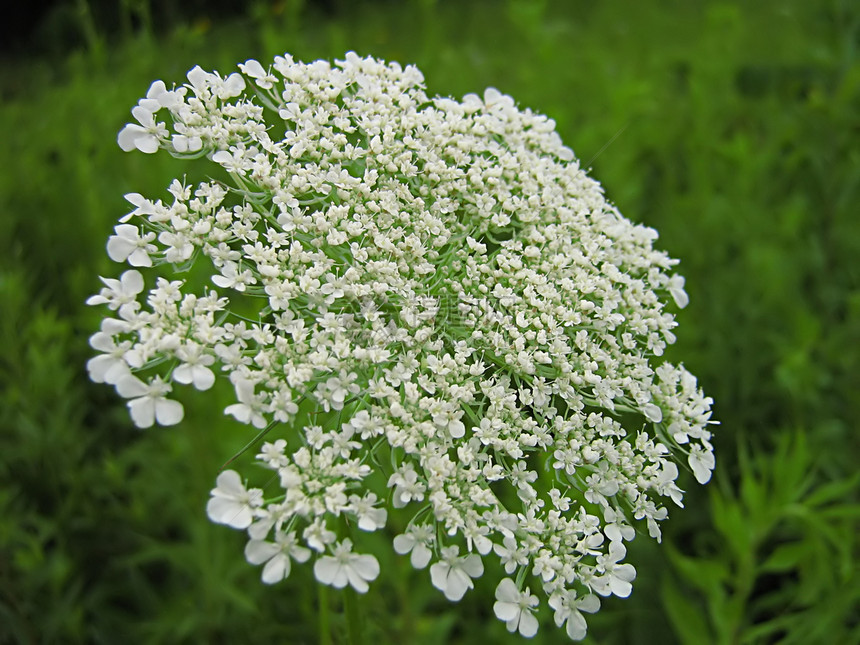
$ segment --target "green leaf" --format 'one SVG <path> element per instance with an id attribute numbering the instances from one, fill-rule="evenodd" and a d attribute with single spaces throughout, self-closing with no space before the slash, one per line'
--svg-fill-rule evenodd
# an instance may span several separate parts
<path id="1" fill-rule="evenodd" d="M 833 481 L 819 486 L 809 495 L 804 499 L 804 503 L 809 506 L 815 506 L 822 505 L 848 498 L 850 494 L 860 483 L 860 471 L 853 476 L 847 479 Z M 854 507 L 860 509 L 860 504 Z"/>
<path id="2" fill-rule="evenodd" d="M 715 642 L 703 610 L 690 601 L 689 597 L 682 592 L 670 576 L 663 577 L 661 593 L 664 607 L 674 630 L 681 642 L 685 645 L 698 645 Z"/>
<path id="3" fill-rule="evenodd" d="M 783 572 L 797 567 L 804 559 L 809 557 L 810 545 L 806 542 L 800 541 L 780 545 L 776 547 L 768 558 L 760 566 L 761 572 Z"/>
<path id="4" fill-rule="evenodd" d="M 722 591 L 721 584 L 728 579 L 729 575 L 727 564 L 723 560 L 690 557 L 681 553 L 670 544 L 666 544 L 666 548 L 668 556 L 677 573 L 685 580 L 710 596 Z"/>

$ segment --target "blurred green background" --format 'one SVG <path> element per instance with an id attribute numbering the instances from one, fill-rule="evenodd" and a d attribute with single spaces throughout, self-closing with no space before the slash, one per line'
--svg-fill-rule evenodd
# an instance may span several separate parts
<path id="1" fill-rule="evenodd" d="M 0 68 L 0 339 L 0 643 L 317 643 L 319 594 L 307 567 L 295 567 L 288 582 L 266 588 L 242 557 L 243 535 L 209 523 L 203 510 L 217 470 L 245 441 L 205 396 L 186 395 L 187 420 L 179 427 L 136 431 L 112 388 L 88 383 L 84 367 L 101 314 L 82 303 L 101 286 L 96 276 L 117 274 L 103 249 L 130 191 L 158 196 L 184 167 L 172 159 L 120 152 L 115 137 L 154 78 L 180 83 L 194 64 L 228 73 L 241 61 L 289 52 L 303 60 L 340 57 L 348 50 L 420 66 L 431 93 L 456 96 L 494 86 L 556 120 L 563 139 L 601 182 L 624 215 L 660 231 L 660 246 L 679 259 L 690 297 L 670 359 L 684 362 L 715 401 L 717 472 L 705 489 L 686 476 L 687 505 L 667 522 L 662 546 L 640 536 L 629 551 L 639 575 L 629 600 L 609 599 L 590 623 L 588 643 L 625 644 L 860 643 L 860 495 L 858 485 L 860 394 L 860 4 L 846 0 L 723 1 L 367 0 L 221 2 L 150 0 L 61 0 L 8 34 Z M 367 633 L 378 643 L 514 643 L 492 611 L 494 585 L 484 580 L 460 604 L 451 604 L 381 543 L 382 577 L 362 601 Z M 536 643 L 566 643 L 546 613 Z M 333 617 L 335 636 L 344 636 L 343 618 Z M 329 600 L 336 610 L 342 598 L 331 590 Z"/>

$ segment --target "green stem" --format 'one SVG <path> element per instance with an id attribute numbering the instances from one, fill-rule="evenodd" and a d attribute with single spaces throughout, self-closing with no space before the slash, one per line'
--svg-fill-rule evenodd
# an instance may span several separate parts
<path id="1" fill-rule="evenodd" d="M 359 600 L 356 592 L 352 587 L 348 586 L 344 591 L 344 604 L 348 627 L 349 639 L 350 645 L 363 645 L 363 639 L 362 618 L 359 609 Z"/>
<path id="2" fill-rule="evenodd" d="M 318 611 L 319 623 L 319 641 L 320 645 L 332 645 L 330 625 L 328 586 L 319 582 L 317 585 L 318 591 L 318 597 L 319 607 Z"/>

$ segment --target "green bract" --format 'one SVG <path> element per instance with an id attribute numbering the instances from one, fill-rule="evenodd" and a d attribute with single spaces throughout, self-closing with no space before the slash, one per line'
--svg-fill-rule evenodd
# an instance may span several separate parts
<path id="1" fill-rule="evenodd" d="M 234 470 L 220 474 L 207 509 L 211 520 L 248 531 L 247 560 L 263 566 L 262 581 L 273 584 L 289 575 L 292 561 L 312 561 L 319 582 L 364 591 L 380 572 L 376 558 L 359 552 L 362 532 L 385 528 L 390 513 L 406 518 L 393 546 L 419 569 L 430 565 L 430 579 L 450 600 L 459 600 L 483 573 L 485 558 L 498 558 L 508 576 L 497 584 L 495 611 L 510 629 L 531 637 L 537 629 L 535 589 L 543 592 L 558 624 L 575 640 L 585 636 L 584 613 L 599 609 L 598 595 L 628 596 L 636 571 L 623 560 L 637 520 L 658 540 L 667 497 L 680 506 L 677 456 L 705 483 L 715 465 L 708 428 L 711 404 L 688 371 L 659 359 L 677 324 L 665 303 L 687 304 L 681 277 L 670 273 L 675 261 L 652 247 L 657 233 L 622 218 L 555 133 L 553 120 L 523 109 L 494 89 L 459 100 L 427 97 L 419 70 L 348 54 L 344 61 L 304 64 L 279 56 L 270 69 L 249 60 L 227 79 L 195 68 L 178 90 L 155 82 L 118 138 L 122 149 L 209 158 L 219 179 L 172 183 L 169 202 L 127 195 L 134 207 L 107 244 L 111 258 L 148 271 L 129 270 L 88 301 L 113 310 L 91 342 L 103 354 L 88 363 L 92 379 L 116 385 L 138 427 L 181 422 L 182 404 L 167 398 L 177 383 L 207 390 L 222 373 L 235 387 L 236 401 L 224 410 L 242 423 L 270 431 L 257 459 L 276 474 L 270 490 L 248 489 Z M 192 264 L 210 266 L 212 288 L 196 293 L 170 276 Z"/>

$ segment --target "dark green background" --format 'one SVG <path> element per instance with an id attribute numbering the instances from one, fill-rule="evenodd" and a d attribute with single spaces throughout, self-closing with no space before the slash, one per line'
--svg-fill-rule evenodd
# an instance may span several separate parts
<path id="1" fill-rule="evenodd" d="M 563 139 L 601 182 L 625 216 L 658 229 L 662 248 L 680 259 L 691 303 L 679 316 L 678 340 L 669 357 L 686 365 L 715 400 L 717 472 L 704 490 L 686 474 L 687 508 L 670 518 L 662 546 L 638 537 L 629 554 L 639 573 L 631 599 L 610 599 L 590 622 L 590 643 L 860 643 L 858 455 L 860 398 L 860 9 L 854 1 L 477 1 L 178 3 L 154 0 L 68 1 L 10 24 L 0 74 L 0 339 L 0 643 L 315 643 L 319 594 L 307 567 L 295 567 L 289 581 L 270 589 L 242 559 L 243 536 L 208 522 L 203 509 L 218 469 L 246 440 L 206 397 L 185 396 L 187 419 L 180 427 L 137 431 L 111 388 L 88 383 L 84 367 L 101 314 L 82 303 L 99 288 L 98 275 L 116 275 L 103 249 L 114 224 L 125 211 L 124 192 L 159 195 L 184 166 L 168 158 L 122 153 L 114 142 L 132 107 L 156 78 L 179 83 L 194 64 L 228 73 L 240 61 L 288 52 L 303 60 L 340 57 L 347 50 L 420 66 L 432 93 L 456 96 L 494 86 L 556 121 Z M 493 585 L 484 580 L 461 604 L 451 604 L 381 543 L 382 577 L 362 601 L 366 633 L 378 643 L 517 642 L 492 615 Z M 536 642 L 567 642 L 546 612 Z M 334 616 L 335 635 L 345 637 L 343 618 Z M 328 598 L 337 613 L 339 591 Z"/>

